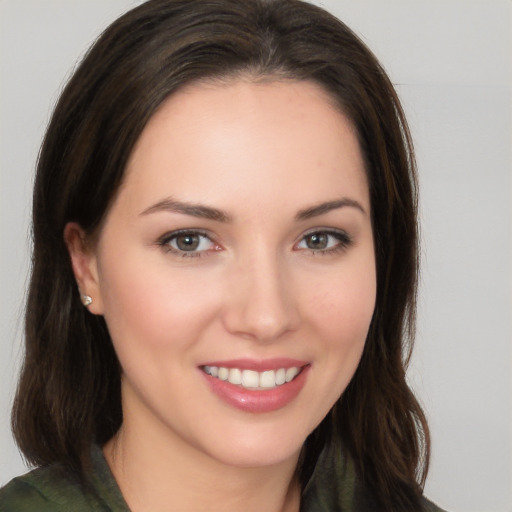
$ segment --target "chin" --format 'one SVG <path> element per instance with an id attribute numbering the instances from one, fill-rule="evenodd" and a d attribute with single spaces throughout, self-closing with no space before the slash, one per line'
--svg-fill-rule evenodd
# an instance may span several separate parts
<path id="1" fill-rule="evenodd" d="M 265 446 L 233 447 L 228 451 L 221 453 L 212 454 L 217 460 L 225 465 L 240 468 L 258 468 L 276 466 L 290 462 L 295 466 L 302 448 L 302 443 L 297 446 L 289 447 Z"/>
<path id="2" fill-rule="evenodd" d="M 257 468 L 285 464 L 292 461 L 295 467 L 305 440 L 311 431 L 304 424 L 295 432 L 278 424 L 263 425 L 259 425 L 235 430 L 228 430 L 216 440 L 211 439 L 210 449 L 203 445 L 203 451 L 208 452 L 211 457 L 226 465 L 243 468 Z"/>

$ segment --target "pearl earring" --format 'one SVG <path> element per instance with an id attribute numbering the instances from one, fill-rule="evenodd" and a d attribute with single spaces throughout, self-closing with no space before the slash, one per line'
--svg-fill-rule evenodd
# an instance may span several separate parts
<path id="1" fill-rule="evenodd" d="M 80 296 L 82 304 L 86 307 L 90 306 L 92 303 L 93 301 L 91 296 L 85 294 L 81 294 L 81 296 Z"/>

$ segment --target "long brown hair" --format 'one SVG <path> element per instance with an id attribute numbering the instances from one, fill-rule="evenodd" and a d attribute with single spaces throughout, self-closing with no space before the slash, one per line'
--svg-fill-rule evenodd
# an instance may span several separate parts
<path id="1" fill-rule="evenodd" d="M 377 265 L 377 295 L 376 306 L 362 359 L 351 384 L 318 428 L 306 440 L 298 473 L 304 486 L 314 472 L 321 451 L 341 449 L 352 459 L 363 486 L 373 494 L 380 510 L 418 510 L 428 463 L 429 445 L 428 427 L 422 411 L 404 378 L 413 340 L 418 265 L 415 166 L 411 140 L 402 108 L 388 77 L 370 50 L 340 21 L 320 8 L 298 0 L 149 0 L 115 21 L 91 48 L 65 88 L 54 111 L 39 156 L 33 201 L 33 263 L 26 317 L 25 359 L 13 408 L 12 425 L 18 445 L 29 462 L 38 466 L 59 462 L 80 475 L 87 465 L 91 443 L 103 444 L 115 434 L 122 422 L 120 391 L 121 371 L 103 318 L 90 314 L 81 306 L 63 237 L 64 225 L 75 220 L 91 235 L 99 228 L 120 185 L 127 160 L 144 127 L 166 97 L 185 84 L 202 79 L 235 77 L 241 73 L 255 79 L 276 77 L 315 81 L 326 89 L 356 128 L 368 175 Z"/>

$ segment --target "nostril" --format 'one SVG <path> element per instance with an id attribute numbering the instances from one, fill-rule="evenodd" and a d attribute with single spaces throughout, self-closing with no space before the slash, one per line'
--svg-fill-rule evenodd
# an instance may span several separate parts
<path id="1" fill-rule="evenodd" d="M 254 304 L 244 304 L 238 301 L 225 316 L 225 324 L 228 331 L 248 339 L 254 339 L 260 342 L 271 342 L 283 336 L 285 333 L 295 329 L 297 324 L 296 315 L 292 308 L 288 307 L 277 307 L 268 303 L 263 306 L 258 306 Z"/>

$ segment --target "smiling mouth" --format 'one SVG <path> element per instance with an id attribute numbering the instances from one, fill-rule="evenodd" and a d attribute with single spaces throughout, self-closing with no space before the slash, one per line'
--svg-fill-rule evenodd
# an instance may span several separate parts
<path id="1" fill-rule="evenodd" d="M 218 366 L 202 366 L 201 368 L 204 373 L 222 381 L 226 381 L 234 385 L 238 385 L 244 389 L 258 391 L 271 389 L 281 386 L 294 380 L 302 371 L 304 367 L 296 367 L 280 368 L 276 370 L 268 370 L 261 372 L 245 369 L 233 368 L 229 368 Z"/>

